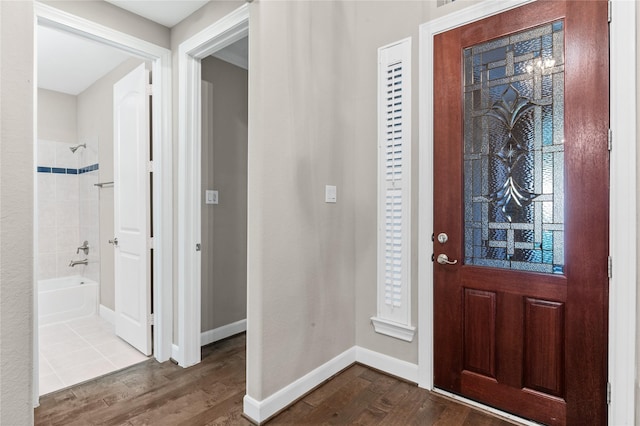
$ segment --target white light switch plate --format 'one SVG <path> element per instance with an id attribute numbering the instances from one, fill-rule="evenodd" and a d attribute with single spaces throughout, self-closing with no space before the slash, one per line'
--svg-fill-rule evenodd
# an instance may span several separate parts
<path id="1" fill-rule="evenodd" d="M 218 191 L 216 190 L 206 190 L 205 193 L 206 194 L 205 199 L 205 203 L 208 204 L 218 204 Z"/>
<path id="2" fill-rule="evenodd" d="M 336 203 L 337 201 L 337 187 L 332 185 L 326 185 L 325 190 L 325 202 L 328 203 Z"/>

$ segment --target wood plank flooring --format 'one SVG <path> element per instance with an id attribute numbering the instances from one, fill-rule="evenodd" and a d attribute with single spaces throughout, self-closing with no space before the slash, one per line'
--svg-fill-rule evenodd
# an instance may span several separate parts
<path id="1" fill-rule="evenodd" d="M 245 393 L 245 335 L 243 334 L 204 347 L 201 364 L 185 369 L 169 362 L 161 363 L 150 360 L 104 377 L 41 397 L 40 406 L 35 411 L 35 424 L 52 426 L 121 425 L 129 426 L 148 425 L 192 426 L 205 425 L 252 425 L 242 415 L 242 400 Z M 346 425 L 440 425 L 504 426 L 513 424 L 360 365 L 353 365 L 310 393 L 269 421 L 268 425 L 310 425 L 323 424 Z"/>

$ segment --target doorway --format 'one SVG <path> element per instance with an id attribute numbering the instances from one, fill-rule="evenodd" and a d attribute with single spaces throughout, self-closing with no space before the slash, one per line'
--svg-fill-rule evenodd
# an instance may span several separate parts
<path id="1" fill-rule="evenodd" d="M 201 188 L 202 168 L 201 160 L 202 146 L 202 92 L 202 73 L 201 60 L 248 36 L 249 21 L 248 4 L 244 4 L 224 18 L 182 43 L 179 47 L 178 57 L 180 72 L 179 91 L 180 103 L 178 129 L 179 138 L 178 193 L 178 231 L 179 239 L 178 262 L 178 345 L 174 349 L 173 357 L 181 366 L 186 367 L 199 363 L 201 359 L 202 331 L 202 307 L 201 303 L 202 287 L 202 220 L 201 213 L 204 190 L 213 188 Z M 246 323 L 242 322 L 233 324 L 240 326 Z"/>
<path id="2" fill-rule="evenodd" d="M 201 264 L 201 345 L 206 345 L 246 330 L 247 274 L 247 191 L 248 142 L 247 137 L 248 97 L 248 36 L 201 60 L 202 94 L 201 194 L 201 255 L 203 260 Z"/>
<path id="3" fill-rule="evenodd" d="M 448 233 L 450 242 L 434 242 L 437 263 L 434 268 L 434 382 L 435 386 L 545 424 L 606 423 L 607 340 L 608 174 L 608 30 L 606 2 L 580 6 L 579 15 L 573 3 L 555 2 L 553 6 L 539 2 L 443 33 L 434 38 L 435 57 L 439 58 L 434 71 L 435 98 L 446 100 L 434 106 L 434 187 L 446 189 L 435 193 L 434 233 Z M 574 53 L 587 48 L 594 54 L 583 64 Z M 592 77 L 584 81 L 577 70 L 590 66 Z"/>
<path id="4" fill-rule="evenodd" d="M 629 368 L 634 368 L 635 312 L 635 274 L 635 220 L 626 214 L 635 214 L 635 201 L 628 200 L 626 194 L 636 192 L 626 186 L 630 183 L 635 189 L 635 178 L 623 176 L 625 172 L 615 172 L 623 166 L 635 171 L 635 145 L 623 142 L 610 152 L 611 164 L 610 241 L 611 259 L 623 258 L 622 264 L 613 261 L 610 281 L 619 283 L 609 287 L 609 379 L 614 397 L 609 406 L 609 423 L 614 424 L 633 423 L 633 382 L 623 372 Z M 622 57 L 627 54 L 624 39 L 635 32 L 635 22 L 626 15 L 636 12 L 625 5 L 613 5 L 611 13 L 611 127 L 614 134 L 635 141 L 635 130 L 632 125 L 625 125 L 623 118 L 629 109 L 635 118 L 635 101 L 628 101 L 625 94 L 628 89 L 623 88 L 629 81 L 635 88 L 635 64 Z M 440 266 L 420 262 L 420 327 L 422 331 L 420 350 L 420 385 L 429 388 L 433 386 L 433 368 L 431 346 L 433 332 L 431 320 L 434 307 L 429 299 L 432 288 L 431 277 L 434 269 Z M 450 29 L 457 28 L 473 20 L 499 13 L 518 6 L 511 4 L 496 5 L 484 9 L 471 7 L 464 11 L 431 22 L 421 27 L 422 50 L 427 64 L 434 60 L 433 37 Z M 429 151 L 433 146 L 432 136 L 429 132 L 433 125 L 433 94 L 425 89 L 433 80 L 433 72 L 427 66 L 422 72 L 423 83 L 421 93 L 425 119 L 421 126 L 421 137 L 427 149 L 421 151 L 421 170 L 430 170 L 434 161 Z M 431 199 L 434 189 L 429 177 L 421 173 L 420 209 L 426 217 L 421 217 L 420 250 L 423 258 L 433 252 L 431 238 L 433 216 L 429 217 L 433 207 Z M 630 73 L 625 67 L 631 67 Z M 622 230 L 622 222 L 626 230 Z"/>
<path id="5" fill-rule="evenodd" d="M 65 116 L 70 118 L 77 134 L 66 138 L 53 137 L 44 143 L 42 153 L 36 161 L 37 181 L 48 172 L 76 189 L 76 191 L 54 191 L 66 196 L 65 210 L 52 216 L 56 219 L 54 225 L 68 226 L 73 218 L 85 218 L 73 233 L 58 229 L 55 236 L 67 237 L 69 245 L 52 264 L 57 275 L 58 265 L 65 255 L 71 257 L 59 269 L 62 274 L 83 269 L 77 285 L 81 292 L 76 298 L 80 307 L 74 310 L 82 316 L 95 318 L 99 321 L 91 326 L 78 319 L 72 326 L 60 323 L 65 319 L 49 315 L 48 320 L 66 328 L 63 333 L 74 339 L 74 344 L 85 343 L 90 346 L 75 349 L 101 356 L 97 359 L 119 368 L 124 365 L 122 357 L 115 366 L 116 354 L 112 351 L 108 354 L 100 352 L 96 345 L 102 345 L 105 352 L 114 349 L 110 342 L 97 342 L 79 334 L 80 329 L 109 338 L 108 308 L 99 315 L 99 300 L 109 304 L 107 286 L 102 286 L 106 294 L 100 295 L 100 252 L 104 254 L 114 249 L 107 243 L 114 235 L 100 235 L 99 220 L 91 221 L 90 216 L 99 216 L 101 195 L 104 202 L 105 216 L 103 222 L 113 224 L 113 208 L 109 209 L 106 195 L 97 192 L 109 190 L 113 180 L 99 180 L 100 162 L 104 171 L 109 169 L 104 165 L 113 161 L 112 139 L 104 129 L 113 130 L 113 122 L 99 118 L 105 114 L 93 112 L 87 117 L 82 116 L 91 107 L 84 107 L 78 112 L 76 95 L 49 90 L 41 99 L 54 98 L 48 105 L 53 107 L 53 113 L 61 97 L 68 107 Z M 164 72 L 170 60 L 169 51 L 39 3 L 34 6 L 37 19 L 36 40 L 39 32 L 54 32 L 61 37 L 73 37 L 81 44 L 89 44 L 95 48 L 107 47 L 118 58 L 110 70 L 117 69 L 117 74 L 126 74 L 128 69 L 146 61 L 153 70 L 157 83 L 153 93 L 153 147 L 157 163 L 154 176 L 154 211 L 158 213 L 155 218 L 156 258 L 163 259 L 170 255 L 164 243 L 171 238 L 171 218 L 170 185 L 160 184 L 171 180 L 170 169 L 166 168 L 164 162 L 170 163 L 170 124 L 165 117 L 170 109 L 169 98 L 162 93 L 169 93 L 169 82 Z M 171 339 L 171 295 L 170 280 L 162 278 L 171 276 L 171 262 L 155 262 L 153 273 L 155 278 L 154 305 L 157 316 L 154 337 L 154 352 L 156 359 L 163 361 L 169 358 Z M 38 235 L 39 227 L 51 224 L 52 212 L 40 207 L 40 215 L 35 224 L 35 247 L 39 246 Z M 37 404 L 40 388 L 38 380 L 42 362 L 38 362 L 38 345 L 36 340 L 34 358 L 34 400 Z M 56 152 L 61 153 L 60 160 L 75 162 L 68 164 L 40 165 L 39 160 L 56 161 Z M 89 376 L 76 374 L 61 383 L 65 387 L 74 382 L 86 380 Z M 42 337 L 56 346 L 59 333 L 43 332 Z M 38 292 L 34 291 L 35 312 L 51 307 L 47 302 L 38 307 Z M 108 88 L 109 96 L 113 102 L 112 86 L 114 82 L 100 81 Z M 34 318 L 34 338 L 39 338 L 39 320 Z M 89 81 L 78 93 L 86 91 L 96 81 Z M 94 286 L 85 274 L 97 276 Z M 51 117 L 52 109 L 46 114 L 35 114 L 41 118 Z M 108 106 L 97 106 L 88 99 L 88 105 L 111 110 Z M 65 304 L 71 299 L 62 295 L 59 299 Z M 49 192 L 43 183 L 39 192 Z M 71 359 L 62 357 L 61 362 L 70 363 Z M 103 373 L 105 365 L 93 371 Z M 46 263 L 38 268 L 46 273 Z M 37 130 L 34 140 L 41 142 Z M 114 271 L 110 268 L 102 268 L 106 273 Z M 47 248 L 57 247 L 57 240 Z M 100 246 L 99 240 L 107 246 L 107 250 Z M 117 80 L 118 76 L 111 74 L 109 78 Z M 81 232 L 91 238 L 80 238 Z M 62 311 L 69 311 L 68 306 L 62 306 Z M 96 129 L 95 135 L 86 129 Z M 75 137 L 82 132 L 82 140 Z M 110 152 L 99 153 L 100 148 Z M 90 299 L 91 286 L 94 294 Z M 85 201 L 81 209 L 80 200 Z"/>

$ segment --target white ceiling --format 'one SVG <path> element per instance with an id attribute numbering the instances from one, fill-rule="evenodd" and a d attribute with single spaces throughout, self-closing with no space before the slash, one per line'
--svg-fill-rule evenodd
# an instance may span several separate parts
<path id="1" fill-rule="evenodd" d="M 68 94 L 77 95 L 93 84 L 93 83 L 130 57 L 129 55 L 115 48 L 64 32 L 38 25 L 38 87 Z"/>
<path id="2" fill-rule="evenodd" d="M 181 21 L 206 4 L 209 0 L 132 0 L 105 0 L 109 3 L 170 28 Z"/>
<path id="3" fill-rule="evenodd" d="M 131 56 L 117 49 L 70 33 L 38 25 L 38 87 L 73 95 L 79 94 Z M 166 26 L 172 27 L 208 2 L 208 0 L 140 0 L 134 1 L 106 0 L 111 3 Z M 212 55 L 243 68 L 248 69 L 248 39 L 244 38 L 217 52 Z"/>

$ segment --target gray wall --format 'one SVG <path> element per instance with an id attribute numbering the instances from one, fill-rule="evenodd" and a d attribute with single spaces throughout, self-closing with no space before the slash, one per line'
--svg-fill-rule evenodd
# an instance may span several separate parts
<path id="1" fill-rule="evenodd" d="M 87 143 L 90 150 L 97 150 L 99 162 L 98 178 L 99 182 L 112 182 L 114 178 L 113 164 L 114 160 L 113 141 L 113 85 L 143 61 L 136 58 L 131 58 L 120 65 L 79 94 L 77 98 L 78 110 L 78 140 Z M 114 284 L 114 257 L 113 246 L 107 242 L 114 237 L 114 210 L 113 187 L 105 187 L 101 189 L 94 188 L 99 194 L 99 222 L 100 284 L 100 303 L 109 309 L 114 310 L 115 291 Z"/>
<path id="2" fill-rule="evenodd" d="M 248 71 L 213 57 L 202 60 L 202 79 L 213 84 L 212 110 L 205 119 L 213 131 L 209 140 L 203 132 L 202 151 L 202 190 L 214 189 L 219 191 L 219 205 L 208 205 L 202 202 L 202 254 L 201 321 L 202 331 L 211 330 L 246 318 L 247 258 L 247 126 L 248 100 Z"/>

